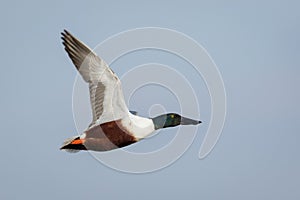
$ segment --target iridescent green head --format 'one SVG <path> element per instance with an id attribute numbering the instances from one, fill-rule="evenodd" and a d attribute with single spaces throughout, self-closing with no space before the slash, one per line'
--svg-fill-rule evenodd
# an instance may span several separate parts
<path id="1" fill-rule="evenodd" d="M 169 113 L 167 114 L 161 115 L 156 117 L 152 119 L 156 130 L 159 129 L 163 128 L 172 127 L 180 125 L 196 125 L 202 122 L 200 121 L 191 119 L 183 117 L 178 114 L 174 113 Z"/>

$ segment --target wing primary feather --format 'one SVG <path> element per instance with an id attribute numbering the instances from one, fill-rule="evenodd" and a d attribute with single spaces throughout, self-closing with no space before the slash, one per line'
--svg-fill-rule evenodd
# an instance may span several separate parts
<path id="1" fill-rule="evenodd" d="M 65 29 L 61 34 L 62 36 L 62 43 L 66 52 L 84 80 L 89 83 L 90 95 L 91 106 L 93 115 L 93 120 L 90 126 L 92 126 L 96 123 L 102 123 L 114 120 L 123 118 L 127 116 L 129 112 L 125 103 L 121 85 L 119 78 L 117 76 L 102 59 L 87 46 L 82 42 Z"/>

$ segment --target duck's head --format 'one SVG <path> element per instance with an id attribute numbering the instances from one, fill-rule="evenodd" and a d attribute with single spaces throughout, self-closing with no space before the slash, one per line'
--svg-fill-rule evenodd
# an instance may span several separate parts
<path id="1" fill-rule="evenodd" d="M 156 117 L 152 119 L 156 130 L 159 129 L 163 128 L 172 127 L 180 125 L 196 125 L 201 123 L 201 121 L 191 119 L 187 118 L 175 113 L 167 113 L 169 114 L 164 114 Z"/>

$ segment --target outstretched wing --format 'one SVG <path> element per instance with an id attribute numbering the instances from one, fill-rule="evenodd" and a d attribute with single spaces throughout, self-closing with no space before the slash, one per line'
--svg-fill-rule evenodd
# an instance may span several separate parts
<path id="1" fill-rule="evenodd" d="M 123 118 L 128 115 L 129 111 L 125 103 L 120 80 L 117 76 L 101 58 L 96 55 L 93 51 L 82 42 L 69 33 L 69 32 L 65 30 L 62 33 L 62 38 L 65 49 L 72 61 L 84 80 L 89 83 L 90 98 L 92 111 L 93 115 L 93 120 L 90 126 L 116 120 Z"/>

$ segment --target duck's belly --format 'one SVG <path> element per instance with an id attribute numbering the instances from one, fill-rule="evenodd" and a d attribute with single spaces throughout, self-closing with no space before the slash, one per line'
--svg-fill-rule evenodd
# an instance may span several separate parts
<path id="1" fill-rule="evenodd" d="M 84 143 L 83 143 L 87 150 L 102 151 L 106 151 L 111 150 L 129 145 L 138 141 L 135 137 L 128 132 L 122 125 L 120 121 L 111 121 L 113 122 L 109 122 L 95 126 L 90 129 L 88 129 L 85 133 Z"/>

